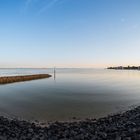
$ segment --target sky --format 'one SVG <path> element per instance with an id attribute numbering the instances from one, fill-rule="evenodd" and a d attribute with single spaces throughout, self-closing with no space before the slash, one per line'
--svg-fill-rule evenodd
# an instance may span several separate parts
<path id="1" fill-rule="evenodd" d="M 110 66 L 114 66 L 140 65 L 140 0 L 0 0 L 0 68 L 36 68 L 59 67 L 69 67 L 102 68 Z"/>

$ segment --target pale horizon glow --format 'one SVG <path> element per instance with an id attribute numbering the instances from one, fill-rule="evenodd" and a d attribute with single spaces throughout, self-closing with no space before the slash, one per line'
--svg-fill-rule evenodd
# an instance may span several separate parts
<path id="1" fill-rule="evenodd" d="M 140 66 L 140 54 L 139 56 L 140 48 L 140 7 L 139 9 L 140 1 L 138 0 L 74 0 L 12 0 L 0 0 L 0 17 L 1 21 L 0 32 L 1 30 L 0 39 L 1 37 L 0 46 L 0 68 L 47 68 L 51 67 L 70 68 L 105 68 L 109 66 L 134 66 L 132 65 Z"/>

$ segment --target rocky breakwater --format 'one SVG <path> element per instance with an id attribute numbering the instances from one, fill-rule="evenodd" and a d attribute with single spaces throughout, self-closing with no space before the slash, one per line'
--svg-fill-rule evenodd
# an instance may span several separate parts
<path id="1" fill-rule="evenodd" d="M 17 82 L 27 81 L 40 79 L 47 78 L 51 77 L 51 75 L 47 74 L 37 74 L 33 75 L 29 75 L 17 76 L 10 76 L 0 77 L 0 84 L 5 84 Z"/>
<path id="2" fill-rule="evenodd" d="M 87 119 L 83 121 L 67 122 L 55 122 L 47 124 L 45 127 L 39 126 L 35 124 L 37 123 L 31 123 L 26 121 L 12 120 L 2 117 L 0 117 L 0 140 L 140 140 L 140 107 L 125 112 L 121 114 L 118 114 L 98 119 Z"/>

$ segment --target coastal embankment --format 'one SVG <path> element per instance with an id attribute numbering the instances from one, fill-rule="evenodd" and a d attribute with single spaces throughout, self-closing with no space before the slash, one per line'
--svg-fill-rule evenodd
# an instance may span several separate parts
<path id="1" fill-rule="evenodd" d="M 40 79 L 47 78 L 51 77 L 51 75 L 47 74 L 37 74 L 33 75 L 29 75 L 15 76 L 8 76 L 0 77 L 0 84 L 5 84 L 18 82 L 27 81 Z"/>
<path id="2" fill-rule="evenodd" d="M 49 123 L 43 126 L 39 125 L 35 123 L 21 120 L 4 118 L 5 117 L 0 117 L 0 140 L 140 140 L 140 107 L 136 107 L 136 108 L 127 111 L 123 113 L 108 116 L 103 118 L 97 119 L 87 119 L 83 121 L 67 122 L 55 122 Z"/>

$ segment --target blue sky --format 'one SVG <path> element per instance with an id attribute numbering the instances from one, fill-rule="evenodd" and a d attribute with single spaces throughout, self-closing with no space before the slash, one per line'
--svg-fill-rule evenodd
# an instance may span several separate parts
<path id="1" fill-rule="evenodd" d="M 103 67 L 119 65 L 140 65 L 140 0 L 0 0 L 0 67 L 55 67 Z"/>

